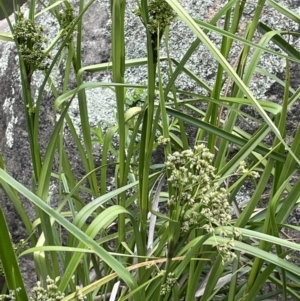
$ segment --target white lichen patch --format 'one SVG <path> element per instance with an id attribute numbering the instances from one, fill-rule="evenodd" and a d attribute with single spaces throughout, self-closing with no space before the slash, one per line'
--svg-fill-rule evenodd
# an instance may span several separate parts
<path id="1" fill-rule="evenodd" d="M 4 48 L 3 46 L 3 51 L 1 52 L 0 61 L 0 73 L 1 75 L 4 74 L 8 67 L 8 62 L 9 56 L 13 48 L 13 44 L 11 43 L 7 43 L 7 44 Z"/>
<path id="2" fill-rule="evenodd" d="M 5 133 L 7 147 L 12 148 L 14 141 L 14 136 L 13 131 L 14 125 L 18 122 L 18 118 L 14 115 L 13 105 L 15 101 L 15 99 L 13 98 L 6 98 L 3 105 L 3 109 L 9 117 L 10 118 L 8 124 L 7 122 L 7 127 Z"/>
<path id="3" fill-rule="evenodd" d="M 89 122 L 92 127 L 94 127 L 100 122 L 103 124 L 115 124 L 116 122 L 115 116 L 116 112 L 116 107 L 115 94 L 113 90 L 109 88 L 95 88 L 97 89 L 88 90 L 86 91 L 87 107 L 88 105 Z M 72 102 L 69 109 L 69 114 L 73 122 L 75 128 L 78 135 L 80 135 L 81 131 L 81 125 L 79 111 L 79 107 L 78 98 L 76 97 Z M 106 81 L 104 78 L 104 82 L 110 82 L 110 80 L 107 76 Z"/>
<path id="4" fill-rule="evenodd" d="M 0 78 L 5 78 L 9 75 L 11 86 L 6 87 L 7 91 L 11 91 L 9 95 L 3 95 L 3 97 L 6 97 L 3 104 L 3 111 L 5 112 L 6 116 L 5 116 L 7 121 L 5 135 L 6 143 L 9 148 L 13 148 L 14 138 L 14 125 L 17 124 L 18 120 L 15 116 L 13 106 L 15 102 L 15 92 L 20 90 L 21 87 L 19 77 L 20 79 L 20 75 L 19 71 L 12 74 L 9 70 L 10 66 L 9 67 L 10 62 L 9 62 L 12 52 L 15 51 L 15 47 L 13 43 L 5 42 L 1 42 L 2 50 L 0 56 Z M 13 63 L 17 62 L 17 55 L 14 61 L 13 59 Z"/>

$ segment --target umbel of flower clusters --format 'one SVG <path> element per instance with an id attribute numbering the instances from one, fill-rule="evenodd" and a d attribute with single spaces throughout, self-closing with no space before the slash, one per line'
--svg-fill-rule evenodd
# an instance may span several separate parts
<path id="1" fill-rule="evenodd" d="M 148 28 L 151 33 L 152 34 L 156 34 L 158 29 L 161 33 L 165 28 L 170 25 L 172 20 L 174 19 L 176 15 L 175 13 L 169 4 L 164 0 L 153 0 L 149 2 L 148 7 L 149 15 Z"/>
<path id="2" fill-rule="evenodd" d="M 13 33 L 14 37 L 18 42 L 19 46 L 19 50 L 24 62 L 27 67 L 28 74 L 30 77 L 35 70 L 44 70 L 48 68 L 48 64 L 43 63 L 47 56 L 45 54 L 43 45 L 48 41 L 44 35 L 42 27 L 37 25 L 32 21 L 28 19 L 24 18 L 24 14 L 20 12 L 16 12 L 18 19 L 14 27 Z"/>
<path id="3" fill-rule="evenodd" d="M 170 5 L 164 0 L 150 0 L 148 3 L 148 20 L 146 25 L 142 17 L 142 13 L 141 13 L 140 9 L 136 9 L 134 12 L 137 16 L 141 17 L 142 21 L 149 31 L 151 35 L 152 43 L 152 47 L 154 51 L 154 62 L 155 64 L 157 59 L 156 56 L 157 48 L 163 35 L 165 28 L 170 25 L 174 18 L 175 18 L 176 14 Z"/>
<path id="4" fill-rule="evenodd" d="M 68 32 L 69 27 L 75 19 L 74 13 L 74 9 L 71 4 L 67 1 L 64 1 L 65 7 L 65 9 L 59 13 L 60 19 L 60 25 L 63 30 L 61 37 L 64 38 L 65 38 Z M 71 42 L 72 38 L 72 35 L 70 35 L 66 44 L 67 45 Z"/>
<path id="5" fill-rule="evenodd" d="M 47 275 L 46 284 L 46 288 L 42 287 L 40 281 L 38 281 L 36 286 L 34 287 L 32 291 L 32 295 L 29 299 L 29 301 L 57 301 L 62 300 L 65 296 L 65 294 L 60 292 L 54 280 L 53 280 L 48 276 Z M 16 295 L 14 291 L 10 291 L 8 295 L 0 295 L 0 301 L 15 301 L 16 299 Z M 76 298 L 72 300 L 81 301 L 87 300 L 86 299 L 86 297 L 81 294 L 79 290 L 79 287 L 76 287 L 75 297 Z M 18 292 L 19 290 L 20 289 L 15 290 Z"/>
<path id="6" fill-rule="evenodd" d="M 47 285 L 46 289 L 42 287 L 40 282 L 37 282 L 37 286 L 33 289 L 32 293 L 32 297 L 30 297 L 30 301 L 53 301 L 60 300 L 64 298 L 64 294 L 59 291 L 57 285 L 56 285 L 54 280 L 53 280 L 48 276 L 46 281 Z"/>
<path id="7" fill-rule="evenodd" d="M 148 13 L 149 11 L 148 20 L 148 24 L 146 24 L 146 25 L 152 35 L 157 34 L 157 31 L 163 32 L 166 27 L 170 25 L 172 20 L 174 19 L 176 15 L 175 13 L 169 4 L 164 0 L 150 0 L 148 3 Z M 133 12 L 138 16 L 141 17 L 141 13 L 139 9 L 137 9 Z"/>
<path id="8" fill-rule="evenodd" d="M 227 200 L 227 195 L 225 189 L 220 186 L 217 182 L 218 178 L 215 174 L 215 169 L 212 164 L 213 154 L 206 148 L 204 144 L 200 144 L 192 150 L 191 149 L 180 152 L 175 152 L 167 158 L 166 166 L 171 172 L 168 180 L 173 187 L 174 194 L 169 197 L 169 205 L 171 210 L 177 210 L 177 215 L 180 210 L 181 228 L 182 232 L 187 232 L 195 226 L 200 226 L 210 233 L 214 232 L 214 228 L 220 226 L 229 225 L 231 218 L 232 208 Z"/>
<path id="9" fill-rule="evenodd" d="M 172 187 L 172 195 L 169 196 L 169 205 L 171 218 L 180 221 L 181 225 L 181 234 L 183 235 L 196 227 L 202 228 L 208 233 L 214 233 L 215 228 L 217 227 L 230 225 L 232 212 L 232 208 L 228 201 L 226 190 L 218 184 L 218 178 L 215 173 L 215 169 L 212 164 L 213 155 L 204 144 L 199 144 L 194 149 L 185 150 L 181 152 L 175 152 L 167 157 L 166 168 L 170 171 L 168 180 Z M 223 263 L 231 261 L 236 255 L 230 251 L 233 245 L 233 239 L 226 244 L 217 245 L 217 248 L 223 259 Z M 242 237 L 236 228 L 234 231 L 234 237 Z M 224 232 L 222 236 L 228 236 Z"/>
<path id="10" fill-rule="evenodd" d="M 174 273 L 168 273 L 165 283 L 161 285 L 160 295 L 166 295 L 171 292 L 172 289 L 177 282 L 177 278 L 176 278 Z"/>

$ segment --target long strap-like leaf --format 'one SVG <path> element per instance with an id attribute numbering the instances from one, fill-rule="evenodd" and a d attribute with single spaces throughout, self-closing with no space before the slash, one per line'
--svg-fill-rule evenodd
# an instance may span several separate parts
<path id="1" fill-rule="evenodd" d="M 12 243 L 11 241 L 9 232 L 1 206 L 0 209 L 0 227 L 1 231 L 0 240 L 0 258 L 3 268 L 7 285 L 10 291 L 15 291 L 16 301 L 27 301 L 28 299 L 24 284 L 19 267 Z"/>

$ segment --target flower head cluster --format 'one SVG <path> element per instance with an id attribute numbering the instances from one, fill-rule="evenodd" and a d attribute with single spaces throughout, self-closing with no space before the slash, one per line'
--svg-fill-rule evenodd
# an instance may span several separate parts
<path id="1" fill-rule="evenodd" d="M 65 295 L 59 291 L 57 285 L 56 285 L 54 280 L 53 280 L 48 276 L 46 281 L 47 285 L 46 289 L 42 287 L 40 282 L 37 282 L 37 286 L 33 288 L 32 293 L 32 297 L 29 298 L 30 301 L 58 301 L 63 299 Z M 15 291 L 11 291 L 10 290 L 9 295 L 0 295 L 0 301 L 8 300 L 12 301 L 16 301 L 16 296 Z M 87 298 L 79 291 L 79 287 L 76 287 L 75 300 L 79 301 L 83 301 Z M 15 290 L 19 292 L 20 289 Z"/>
<path id="2" fill-rule="evenodd" d="M 66 7 L 64 11 L 60 12 L 60 25 L 62 30 L 63 28 L 62 38 L 64 38 L 67 34 L 67 32 L 68 28 L 75 18 L 74 13 L 74 9 L 68 1 L 65 1 L 65 3 Z M 71 37 L 70 38 L 71 40 Z"/>
<path id="3" fill-rule="evenodd" d="M 250 172 L 247 166 L 247 163 L 245 161 L 241 161 L 237 170 L 236 169 L 236 174 L 239 175 L 250 174 L 248 175 L 252 178 L 259 178 L 259 173 L 255 171 L 252 171 Z"/>
<path id="4" fill-rule="evenodd" d="M 18 288 L 15 290 L 10 290 L 8 295 L 0 295 L 0 301 L 9 301 L 7 300 L 13 301 L 17 300 L 16 297 L 16 292 L 20 291 L 21 289 L 22 288 Z"/>
<path id="5" fill-rule="evenodd" d="M 148 4 L 148 12 L 149 10 L 148 22 L 147 26 L 149 30 L 152 35 L 156 35 L 159 28 L 160 35 L 163 32 L 166 26 L 170 25 L 171 21 L 175 18 L 176 15 L 171 6 L 164 0 L 151 0 Z M 139 9 L 135 10 L 135 14 L 139 16 L 141 15 Z"/>
<path id="6" fill-rule="evenodd" d="M 181 228 L 183 232 L 187 232 L 194 226 L 198 225 L 210 233 L 214 232 L 214 227 L 224 225 L 228 225 L 231 219 L 232 208 L 227 200 L 227 195 L 225 189 L 221 188 L 217 181 L 218 177 L 215 174 L 215 169 L 212 164 L 213 155 L 210 151 L 203 144 L 195 146 L 194 150 L 185 150 L 181 152 L 175 152 L 169 156 L 165 166 L 171 171 L 168 180 L 174 188 L 174 194 L 170 196 L 169 205 L 171 208 L 179 205 L 181 213 Z"/>
<path id="7" fill-rule="evenodd" d="M 149 21 L 148 26 L 149 30 L 152 34 L 156 34 L 158 29 L 160 29 L 160 32 L 164 30 L 166 26 L 170 25 L 171 21 L 175 18 L 176 14 L 175 13 L 169 4 L 164 0 L 153 0 L 149 3 L 148 7 L 149 13 Z"/>
<path id="8" fill-rule="evenodd" d="M 46 289 L 42 287 L 40 282 L 37 282 L 37 286 L 33 289 L 32 293 L 32 297 L 30 297 L 30 301 L 58 301 L 63 299 L 64 297 L 64 293 L 61 293 L 58 289 L 57 285 L 56 285 L 54 280 L 53 280 L 48 276 L 46 281 L 47 285 Z"/>
<path id="9" fill-rule="evenodd" d="M 83 295 L 80 291 L 80 290 L 79 286 L 76 286 L 76 293 L 75 297 L 76 295 L 76 300 L 79 301 L 84 301 L 86 298 L 87 297 Z"/>
<path id="10" fill-rule="evenodd" d="M 185 187 L 185 191 L 189 191 L 192 192 L 195 185 L 201 186 L 201 190 L 204 192 L 209 190 L 212 183 L 216 178 L 214 171 L 214 167 L 211 165 L 213 156 L 203 144 L 196 146 L 194 150 L 189 149 L 181 152 L 175 152 L 171 155 L 168 156 L 168 160 L 166 163 L 167 168 L 172 170 L 172 174 L 169 180 L 174 188 L 179 188 L 183 185 L 188 187 Z"/>
<path id="11" fill-rule="evenodd" d="M 14 291 L 10 291 L 8 295 L 4 294 L 0 295 L 0 301 L 6 301 L 10 300 L 11 301 L 15 301 L 16 299 L 15 293 Z"/>
<path id="12" fill-rule="evenodd" d="M 165 146 L 166 145 L 170 142 L 170 138 L 166 138 L 162 136 L 159 136 L 157 140 L 158 144 Z"/>
<path id="13" fill-rule="evenodd" d="M 18 17 L 18 20 L 14 27 L 14 38 L 18 40 L 20 53 L 27 67 L 31 69 L 31 73 L 35 70 L 43 70 L 47 69 L 48 65 L 43 62 L 46 58 L 43 45 L 47 42 L 47 40 L 44 35 L 42 27 L 37 25 L 29 19 L 26 19 L 22 13 L 17 13 Z"/>
<path id="14" fill-rule="evenodd" d="M 227 243 L 218 244 L 217 247 L 218 251 L 222 258 L 222 264 L 224 265 L 232 261 L 237 257 L 235 253 L 231 251 L 231 247 L 232 249 L 234 245 L 234 239 L 230 239 Z"/>
<path id="15" fill-rule="evenodd" d="M 174 273 L 169 273 L 167 276 L 165 283 L 161 285 L 160 295 L 165 295 L 171 292 L 172 289 L 175 284 L 176 284 L 177 280 Z"/>
<path id="16" fill-rule="evenodd" d="M 27 242 L 23 239 L 22 239 L 17 243 L 19 244 L 13 244 L 13 245 L 15 252 L 19 252 L 20 250 L 24 249 L 25 245 L 26 247 Z"/>

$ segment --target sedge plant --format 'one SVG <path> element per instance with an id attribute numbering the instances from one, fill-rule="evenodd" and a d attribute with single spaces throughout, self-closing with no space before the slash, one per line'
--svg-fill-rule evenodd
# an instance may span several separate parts
<path id="1" fill-rule="evenodd" d="M 300 89 L 292 90 L 290 82 L 290 64 L 299 64 L 300 54 L 284 36 L 299 36 L 298 32 L 274 30 L 259 20 L 266 4 L 293 22 L 300 23 L 299 15 L 271 0 L 259 0 L 243 36 L 237 33 L 248 1 L 229 0 L 216 13 L 209 22 L 192 18 L 177 0 L 137 0 L 135 13 L 144 28 L 147 57 L 126 60 L 125 21 L 128 0 L 110 0 L 112 57 L 109 63 L 82 66 L 83 18 L 92 5 L 98 5 L 95 0 L 79 0 L 76 7 L 73 1 L 29 1 L 29 17 L 21 13 L 18 1 L 14 0 L 15 24 L 9 22 L 11 34 L 0 34 L 1 39 L 16 45 L 18 50 L 24 107 L 33 170 L 32 187 L 28 189 L 11 177 L 9 166 L 5 166 L 5 158 L 0 157 L 0 186 L 17 210 L 27 231 L 29 247 L 20 254 L 14 250 L 5 218 L 0 209 L 0 224 L 4 231 L 0 238 L 0 256 L 6 281 L 1 299 L 7 300 L 203 300 L 262 300 L 280 294 L 285 301 L 290 297 L 299 301 L 300 268 L 289 259 L 292 252 L 300 250 L 299 244 L 282 238 L 285 229 L 300 230 L 297 226 L 288 223 L 288 217 L 297 206 L 299 198 L 300 132 L 297 128 L 291 142 L 287 143 L 287 111 L 295 105 L 300 93 Z M 267 73 L 258 67 L 263 53 L 275 55 L 286 60 L 285 80 L 277 81 L 285 87 L 281 103 L 257 99 L 249 87 L 255 73 Z M 86 90 L 96 88 L 111 89 L 116 95 L 116 123 L 106 128 L 90 128 Z M 58 116 L 44 154 L 42 153 L 39 132 L 41 106 L 45 105 L 42 96 L 47 86 L 55 101 L 53 111 Z M 172 24 L 175 20 L 186 24 L 196 38 L 179 62 L 169 52 L 169 38 L 172 33 Z M 187 62 L 201 43 L 216 61 L 214 84 L 210 86 L 205 78 L 189 69 Z M 33 254 L 36 269 L 37 285 L 32 291 L 26 290 L 17 259 L 27 254 Z M 82 178 L 76 178 L 64 141 L 66 124 L 79 155 L 85 174 Z M 59 29 L 54 39 L 49 44 L 46 30 L 37 24 L 36 16 L 49 13 L 54 17 Z M 147 83 L 139 85 L 125 82 L 125 69 L 140 66 L 147 67 Z M 112 83 L 84 81 L 84 74 L 111 71 Z M 68 111 L 76 97 L 79 104 L 79 115 L 82 132 L 78 134 Z M 202 89 L 195 91 L 182 90 L 176 80 L 184 73 Z M 251 185 L 251 196 L 243 208 L 235 201 L 243 185 Z M 22 205 L 23 196 L 35 206 L 36 220 L 30 221 Z M 234 68 L 228 61 L 234 42 L 241 44 L 241 52 Z M 50 207 L 50 181 L 56 182 L 59 204 Z M 38 69 L 43 75 L 43 82 L 38 88 L 37 99 L 33 93 L 33 79 Z M 239 127 L 239 119 L 257 123 L 257 127 L 251 133 Z M 59 88 L 51 71 L 61 65 L 63 86 Z M 209 38 L 210 31 L 221 35 L 220 50 Z M 159 164 L 152 164 L 153 154 L 160 147 L 163 151 Z M 96 168 L 94 147 L 95 143 L 100 145 L 100 166 Z M 187 126 L 197 128 L 193 144 L 188 140 Z M 261 211 L 257 210 L 262 194 L 267 191 L 268 199 Z M 107 185 L 110 170 L 114 171 L 114 187 L 110 192 Z M 259 115 L 259 119 L 244 112 L 243 107 L 254 108 Z M 134 89 L 137 93 L 135 101 L 128 102 L 130 89 Z M 70 89 L 69 74 L 75 74 L 75 88 Z M 282 51 L 277 52 L 267 46 L 274 42 Z M 268 293 L 266 287 L 269 283 L 275 289 Z M 55 152 L 58 157 L 58 169 L 54 163 Z M 222 17 L 225 21 L 223 27 L 217 26 Z M 61 235 L 60 227 L 66 230 L 66 237 Z M 266 140 L 267 135 L 274 137 L 271 142 Z M 112 139 L 117 139 L 117 148 L 112 143 Z M 4 4 L 0 1 L 0 7 L 5 12 Z"/>

